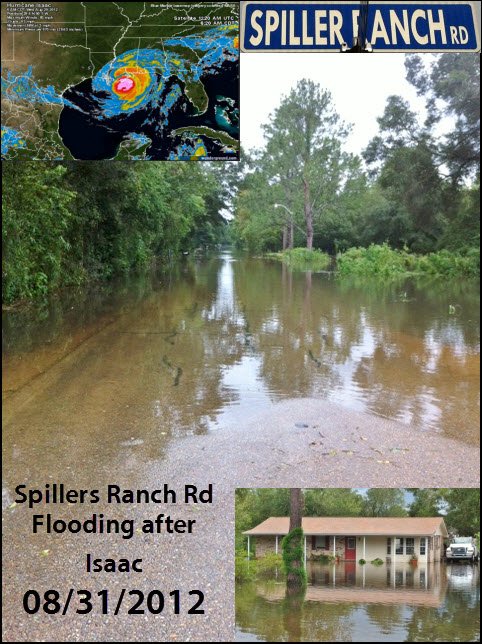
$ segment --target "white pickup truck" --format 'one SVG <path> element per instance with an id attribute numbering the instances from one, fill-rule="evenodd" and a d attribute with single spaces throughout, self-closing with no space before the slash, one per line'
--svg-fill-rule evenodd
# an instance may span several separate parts
<path id="1" fill-rule="evenodd" d="M 447 561 L 462 560 L 469 560 L 473 562 L 478 560 L 479 554 L 475 540 L 471 537 L 455 537 L 447 548 L 446 551 L 446 557 Z"/>

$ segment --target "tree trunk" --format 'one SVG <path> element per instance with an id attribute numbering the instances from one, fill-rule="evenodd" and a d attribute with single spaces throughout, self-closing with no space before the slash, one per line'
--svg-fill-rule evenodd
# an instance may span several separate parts
<path id="1" fill-rule="evenodd" d="M 301 558 L 291 561 L 291 569 L 287 575 L 287 592 L 295 592 L 300 591 L 304 588 L 303 577 L 300 573 L 304 569 L 303 550 L 302 536 L 299 543 L 295 545 L 300 545 Z M 302 492 L 300 488 L 290 489 L 290 534 L 294 529 L 302 527 L 303 501 Z"/>
<path id="2" fill-rule="evenodd" d="M 282 248 L 284 252 L 287 249 L 288 245 L 288 228 L 286 224 L 283 228 Z"/>
<path id="3" fill-rule="evenodd" d="M 290 525 L 289 530 L 290 532 L 296 528 L 301 528 L 302 526 L 303 500 L 302 493 L 300 488 L 294 488 L 290 490 Z"/>
<path id="4" fill-rule="evenodd" d="M 294 248 L 294 224 L 293 219 L 290 218 L 289 225 L 289 243 L 288 247 L 290 250 Z"/>
<path id="5" fill-rule="evenodd" d="M 304 210 L 306 226 L 306 235 L 307 239 L 306 244 L 308 249 L 312 251 L 313 245 L 313 214 L 311 202 L 311 196 L 309 182 L 305 179 L 303 179 L 304 193 Z"/>

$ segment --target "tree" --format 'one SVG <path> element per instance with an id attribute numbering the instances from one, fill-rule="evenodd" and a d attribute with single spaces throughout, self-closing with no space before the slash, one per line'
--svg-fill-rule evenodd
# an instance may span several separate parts
<path id="1" fill-rule="evenodd" d="M 303 496 L 301 488 L 290 489 L 290 524 L 289 528 L 290 532 L 295 529 L 302 527 L 302 519 L 304 504 Z"/>
<path id="2" fill-rule="evenodd" d="M 88 280 L 105 279 L 150 265 L 154 259 L 172 257 L 181 250 L 187 250 L 200 246 L 214 246 L 223 235 L 227 224 L 221 213 L 232 201 L 233 171 L 222 172 L 217 165 L 179 162 L 166 164 L 146 163 L 132 164 L 109 161 L 92 164 L 76 162 L 58 164 L 37 162 L 20 164 L 8 163 L 3 166 L 3 297 L 6 304 L 20 299 L 44 296 L 58 287 L 79 284 Z"/>
<path id="3" fill-rule="evenodd" d="M 363 509 L 363 498 L 357 491 L 349 489 L 327 488 L 321 489 L 309 489 L 305 491 L 305 511 L 307 516 L 360 516 Z"/>
<path id="4" fill-rule="evenodd" d="M 461 536 L 473 536 L 480 531 L 480 489 L 476 488 L 455 488 L 447 491 L 446 498 L 449 507 L 446 518 L 446 522 L 449 528 Z"/>
<path id="5" fill-rule="evenodd" d="M 312 249 L 314 233 L 314 215 L 315 209 L 323 210 L 329 207 L 335 199 L 342 180 L 347 158 L 341 147 L 348 131 L 335 111 L 330 93 L 312 81 L 303 78 L 282 101 L 280 105 L 271 116 L 269 123 L 263 126 L 266 140 L 266 148 L 262 163 L 271 180 L 282 187 L 288 200 L 294 195 L 302 195 L 302 200 L 307 249 Z"/>
<path id="6" fill-rule="evenodd" d="M 34 162 L 8 163 L 2 165 L 2 184 L 3 188 L 2 211 L 2 280 L 3 302 L 10 303 L 18 300 L 46 295 L 49 290 L 74 279 L 68 262 L 72 249 L 69 233 L 75 216 L 72 207 L 75 193 L 65 187 L 65 167 L 57 165 Z"/>
<path id="7" fill-rule="evenodd" d="M 480 58 L 478 54 L 464 53 L 445 53 L 432 59 L 428 70 L 425 62 L 426 58 L 419 55 L 408 55 L 405 63 L 408 81 L 417 89 L 418 94 L 426 98 L 428 117 L 426 125 L 431 128 L 444 117 L 451 117 L 456 119 L 455 127 L 440 140 L 438 151 L 441 162 L 446 164 L 450 171 L 450 178 L 457 183 L 464 178 L 477 176 L 479 172 L 480 154 Z"/>
<path id="8" fill-rule="evenodd" d="M 407 516 L 407 511 L 404 506 L 405 506 L 404 494 L 402 490 L 397 488 L 372 488 L 367 491 L 364 506 L 364 515 L 372 517 L 400 517 Z"/>
<path id="9" fill-rule="evenodd" d="M 289 532 L 282 542 L 283 559 L 287 578 L 287 593 L 292 594 L 302 591 L 306 584 L 306 574 L 304 566 L 304 558 L 303 543 L 304 537 L 302 527 L 303 501 L 302 490 L 298 488 L 290 489 L 290 521 Z"/>
<path id="10" fill-rule="evenodd" d="M 422 488 L 418 489 L 410 489 L 410 491 L 413 495 L 413 500 L 410 505 L 409 510 L 409 515 L 413 517 L 430 517 L 439 516 L 444 505 L 444 496 L 445 490 L 441 489 L 427 489 Z"/>

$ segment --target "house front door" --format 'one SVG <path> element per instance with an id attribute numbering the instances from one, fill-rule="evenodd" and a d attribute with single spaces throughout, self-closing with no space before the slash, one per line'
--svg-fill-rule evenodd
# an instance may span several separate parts
<path id="1" fill-rule="evenodd" d="M 356 537 L 345 537 L 345 561 L 356 561 Z"/>

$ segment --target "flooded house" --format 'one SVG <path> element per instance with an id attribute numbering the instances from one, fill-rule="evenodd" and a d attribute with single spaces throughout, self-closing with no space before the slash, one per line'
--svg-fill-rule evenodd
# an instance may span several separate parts
<path id="1" fill-rule="evenodd" d="M 413 560 L 429 563 L 441 561 L 444 553 L 443 541 L 448 535 L 444 520 L 440 517 L 304 517 L 302 521 L 305 561 L 321 559 L 328 557 L 347 562 L 364 560 L 368 562 L 379 559 L 386 563 L 404 563 Z M 289 517 L 271 517 L 244 533 L 248 538 L 248 552 L 259 558 L 270 552 L 281 553 L 281 541 L 289 531 Z"/>

